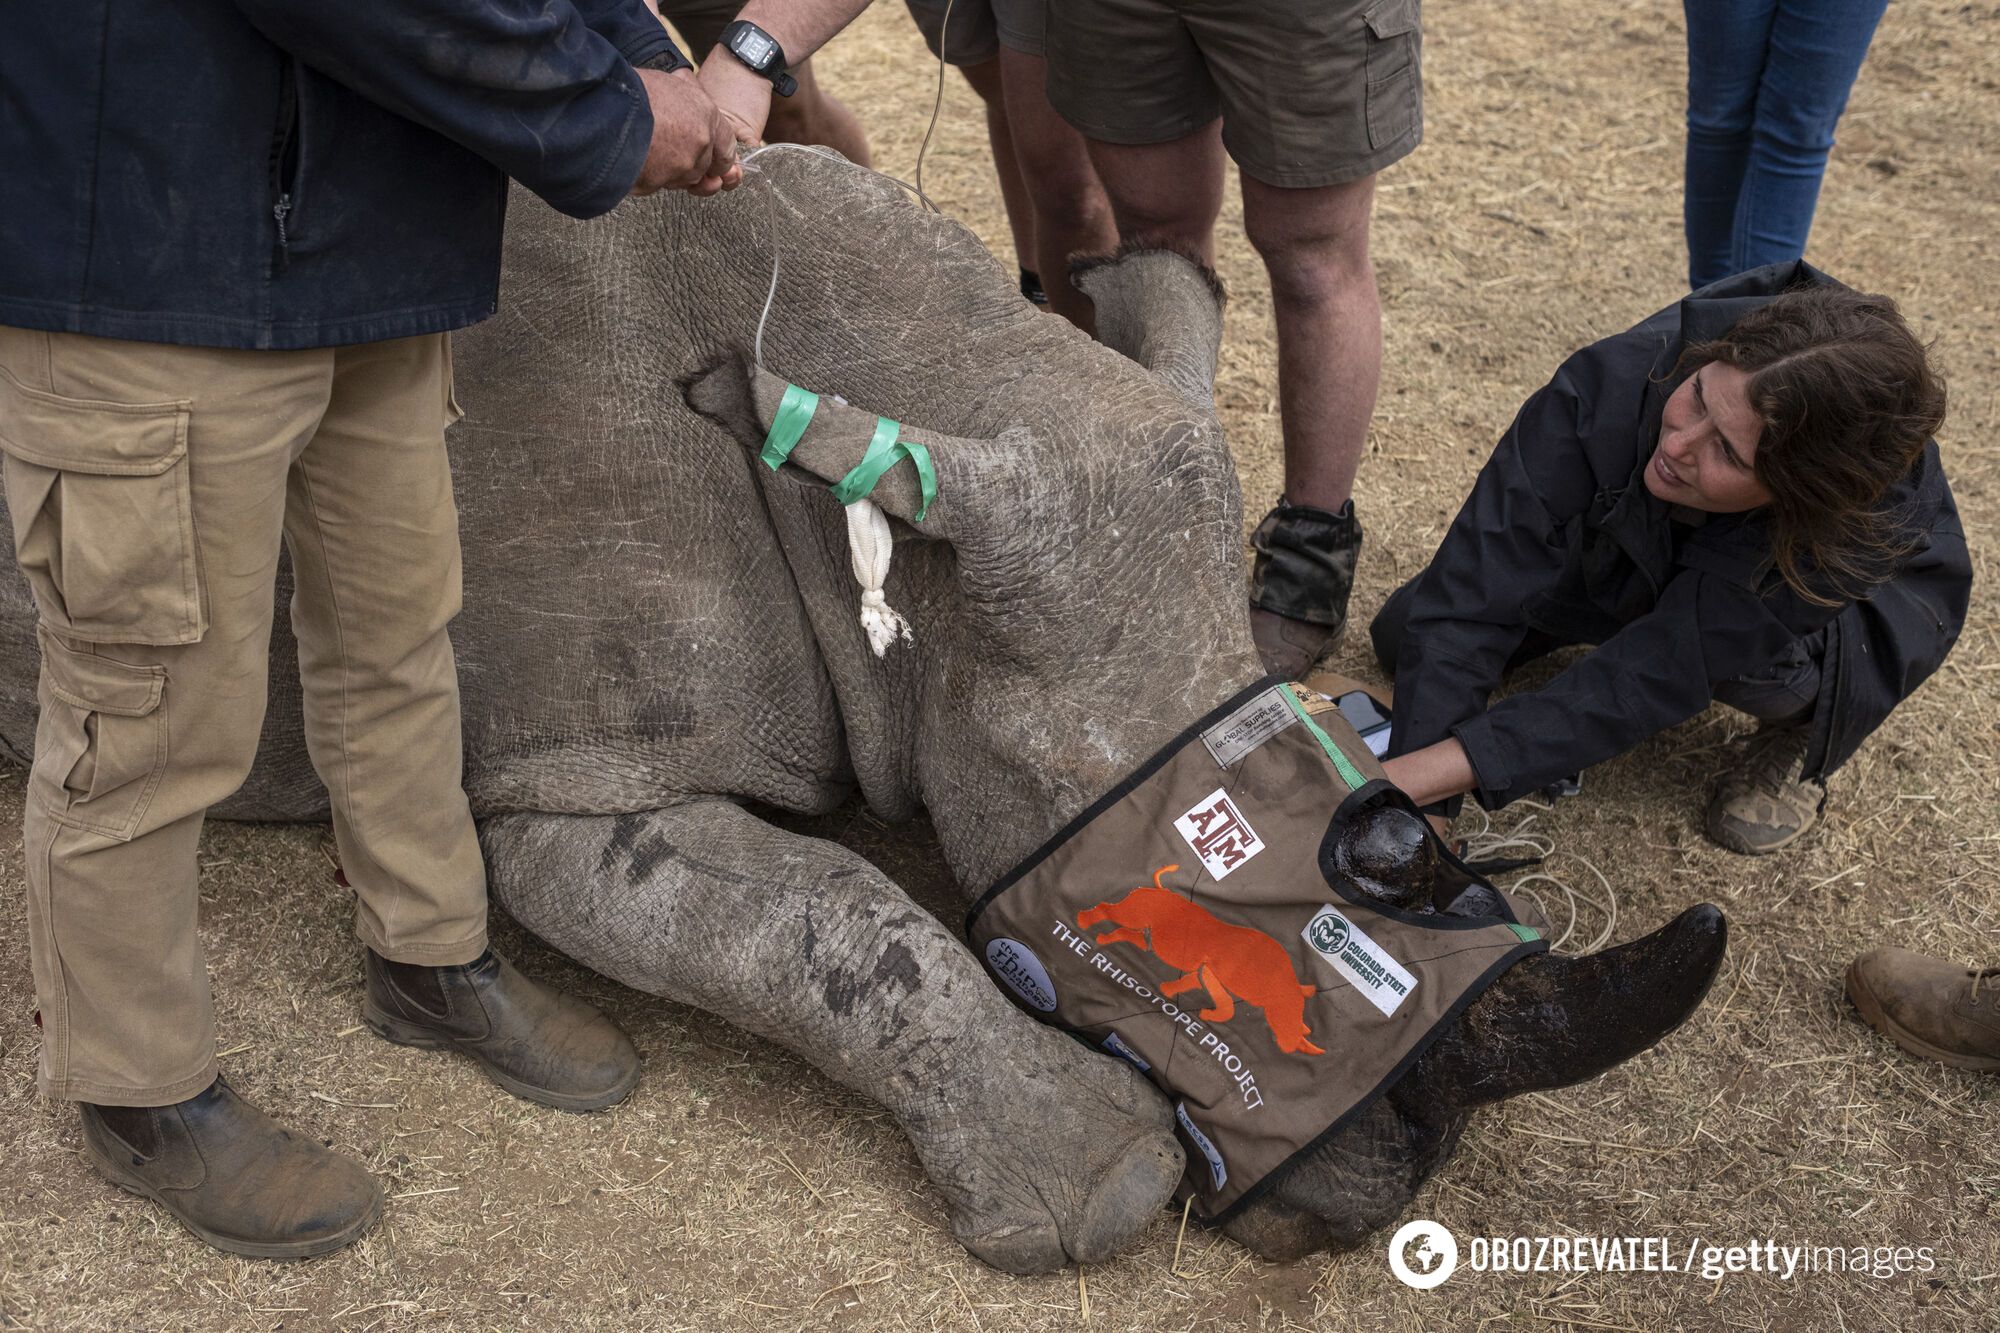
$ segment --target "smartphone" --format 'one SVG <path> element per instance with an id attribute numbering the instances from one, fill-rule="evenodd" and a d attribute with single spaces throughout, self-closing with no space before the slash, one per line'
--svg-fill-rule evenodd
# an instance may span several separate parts
<path id="1" fill-rule="evenodd" d="M 1380 759 L 1385 753 L 1391 740 L 1392 720 L 1390 712 L 1365 691 L 1355 690 L 1339 696 L 1335 702 L 1342 715 L 1355 730 L 1374 756 Z"/>

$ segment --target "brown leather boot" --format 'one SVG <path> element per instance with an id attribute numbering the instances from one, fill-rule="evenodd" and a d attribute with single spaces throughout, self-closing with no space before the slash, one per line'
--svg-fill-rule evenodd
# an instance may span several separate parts
<path id="1" fill-rule="evenodd" d="M 1876 949 L 1854 960 L 1847 974 L 1847 993 L 1862 1018 L 1910 1054 L 1962 1068 L 2000 1071 L 2000 968 L 1970 969 L 1899 948 Z"/>
<path id="2" fill-rule="evenodd" d="M 163 1107 L 80 1106 L 86 1152 L 96 1170 L 113 1184 L 156 1201 L 193 1234 L 222 1251 L 252 1257 L 295 1260 L 340 1249 L 366 1233 L 382 1215 L 383 1191 L 361 1163 L 284 1129 L 242 1099 L 219 1077 L 208 1089 L 186 1101 Z"/>
<path id="3" fill-rule="evenodd" d="M 627 1098 L 640 1078 L 640 1057 L 625 1033 L 593 1007 L 534 983 L 489 950 L 469 964 L 439 967 L 392 962 L 368 950 L 363 1020 L 379 1037 L 410 1047 L 459 1050 L 475 1059 L 497 1084 L 518 1096 L 556 1109 L 581 1112 L 603 1109 Z"/>

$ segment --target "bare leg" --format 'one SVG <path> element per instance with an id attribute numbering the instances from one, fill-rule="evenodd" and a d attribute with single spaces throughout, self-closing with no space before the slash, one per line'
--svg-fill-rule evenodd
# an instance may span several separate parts
<path id="1" fill-rule="evenodd" d="M 1221 124 L 1220 120 L 1178 140 L 1146 145 L 1118 145 L 1088 140 L 1089 154 L 1107 193 L 1121 241 L 1176 249 L 1214 267 L 1214 227 L 1222 205 L 1225 157 L 1220 136 Z"/>
<path id="2" fill-rule="evenodd" d="M 950 1211 L 953 1232 L 979 1259 L 1023 1274 L 1107 1258 L 1132 1240 L 1166 1201 L 1181 1173 L 1182 1158 L 1164 1101 L 1134 1070 L 1024 1016 L 1007 1001 L 959 941 L 865 860 L 838 846 L 777 830 L 725 800 L 706 800 L 666 810 L 617 816 L 509 815 L 482 827 L 495 897 L 527 927 L 560 949 L 623 983 L 693 1005 L 791 1049 L 837 1082 L 883 1103 L 903 1126 Z"/>
<path id="3" fill-rule="evenodd" d="M 1009 222 L 1018 268 L 1045 277 L 1038 269 L 1034 215 L 1017 156 L 998 58 L 960 69 L 967 82 L 982 99 L 1002 200 Z"/>
<path id="4" fill-rule="evenodd" d="M 1003 47 L 999 61 L 1013 151 L 1033 214 L 1034 254 L 1052 309 L 1088 332 L 1094 331 L 1092 304 L 1067 278 L 1071 255 L 1107 253 L 1115 247 L 1119 238 L 1103 183 L 1098 178 L 1084 137 L 1057 114 L 1045 95 L 1047 60 Z"/>
<path id="5" fill-rule="evenodd" d="M 792 98 L 774 97 L 765 132 L 766 141 L 826 145 L 861 166 L 873 165 L 865 131 L 852 110 L 818 84 L 809 59 L 791 70 L 799 85 Z"/>
<path id="6" fill-rule="evenodd" d="M 1285 494 L 1291 503 L 1337 513 L 1348 500 L 1366 441 L 1380 376 L 1381 328 L 1379 298 L 1368 247 L 1374 178 L 1309 190 L 1270 187 L 1244 174 L 1242 181 L 1247 235 L 1265 262 L 1271 281 L 1279 347 L 1279 381 L 1285 452 Z"/>

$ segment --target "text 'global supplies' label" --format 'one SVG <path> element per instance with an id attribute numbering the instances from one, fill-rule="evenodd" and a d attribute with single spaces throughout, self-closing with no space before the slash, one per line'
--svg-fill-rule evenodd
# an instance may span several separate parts
<path id="1" fill-rule="evenodd" d="M 1418 980 L 1341 912 L 1328 905 L 1317 912 L 1301 932 L 1305 940 L 1385 1016 L 1392 1015 L 1413 990 Z"/>
<path id="2" fill-rule="evenodd" d="M 1226 769 L 1273 737 L 1296 723 L 1298 716 L 1279 693 L 1285 686 L 1277 686 L 1262 693 L 1201 733 L 1203 742 L 1218 765 Z"/>

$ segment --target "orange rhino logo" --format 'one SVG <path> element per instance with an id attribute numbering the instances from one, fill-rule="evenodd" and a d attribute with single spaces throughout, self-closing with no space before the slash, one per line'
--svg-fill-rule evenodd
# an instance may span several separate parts
<path id="1" fill-rule="evenodd" d="M 1161 994 L 1172 997 L 1199 985 L 1205 988 L 1212 1006 L 1197 1015 L 1206 1022 L 1227 1022 L 1233 1017 L 1238 999 L 1260 1009 L 1280 1051 L 1320 1055 L 1323 1049 L 1309 1041 L 1303 1003 L 1317 988 L 1299 982 L 1286 949 L 1263 931 L 1224 922 L 1203 907 L 1158 883 L 1164 874 L 1179 870 L 1178 864 L 1164 866 L 1153 876 L 1153 886 L 1136 888 L 1117 901 L 1101 903 L 1078 913 L 1078 925 L 1085 929 L 1109 920 L 1117 927 L 1095 939 L 1100 947 L 1129 942 L 1151 952 L 1184 974 L 1160 987 Z"/>

